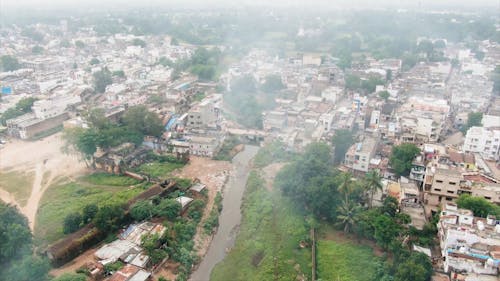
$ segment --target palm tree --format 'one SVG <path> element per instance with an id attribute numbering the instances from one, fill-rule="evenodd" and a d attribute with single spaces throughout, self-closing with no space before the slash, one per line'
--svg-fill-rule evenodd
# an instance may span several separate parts
<path id="1" fill-rule="evenodd" d="M 353 191 L 354 189 L 354 182 L 352 176 L 352 174 L 348 172 L 345 172 L 340 174 L 340 183 L 338 186 L 338 190 L 345 195 L 345 202 L 349 202 L 349 197 Z"/>
<path id="2" fill-rule="evenodd" d="M 351 203 L 347 201 L 343 201 L 341 205 L 337 208 L 338 214 L 337 216 L 338 224 L 344 227 L 344 232 L 347 233 L 353 228 L 356 223 L 358 219 L 358 215 L 361 210 L 361 206 L 359 204 L 355 203 Z"/>
<path id="3" fill-rule="evenodd" d="M 381 181 L 382 177 L 380 175 L 376 170 L 372 170 L 367 173 L 366 174 L 364 178 L 364 184 L 365 190 L 369 192 L 370 194 L 369 207 L 372 208 L 373 200 L 374 193 L 379 190 L 382 190 L 383 186 Z"/>

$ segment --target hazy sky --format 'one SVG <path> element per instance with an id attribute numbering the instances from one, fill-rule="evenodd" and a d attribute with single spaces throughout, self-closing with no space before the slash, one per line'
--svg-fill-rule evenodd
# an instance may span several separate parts
<path id="1" fill-rule="evenodd" d="M 108 7 L 117 6 L 123 7 L 127 5 L 138 6 L 162 5 L 163 6 L 170 7 L 181 5 L 222 6 L 239 4 L 252 5 L 256 5 L 267 4 L 296 6 L 320 4 L 331 6 L 361 7 L 379 7 L 383 6 L 400 7 L 416 7 L 420 4 L 423 8 L 427 7 L 430 8 L 434 6 L 446 6 L 452 8 L 457 8 L 465 6 L 486 7 L 493 7 L 498 8 L 500 4 L 500 0 L 0 0 L 0 7 L 25 6 L 36 8 L 50 8 L 80 6 L 91 6 L 95 7 L 104 6 Z"/>
<path id="2" fill-rule="evenodd" d="M 183 0 L 0 0 L 0 4 L 8 6 L 16 5 L 45 6 L 73 6 L 85 4 L 97 5 L 102 4 L 112 4 L 116 5 L 131 4 L 137 5 L 138 4 L 146 5 L 153 4 L 161 4 L 168 6 L 181 3 L 210 4 L 225 4 L 229 3 L 262 4 L 277 3 L 283 5 L 312 4 L 317 3 L 333 5 L 340 4 L 344 4 L 348 3 L 352 5 L 369 6 L 392 5 L 390 6 L 403 6 L 414 5 L 420 2 L 424 5 L 428 5 L 465 6 L 499 6 L 499 0 L 274 0 L 272 1 L 266 0 Z"/>

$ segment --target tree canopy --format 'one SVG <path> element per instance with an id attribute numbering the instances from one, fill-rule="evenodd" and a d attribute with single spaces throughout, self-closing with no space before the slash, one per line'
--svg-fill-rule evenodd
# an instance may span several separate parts
<path id="1" fill-rule="evenodd" d="M 279 75 L 269 75 L 265 77 L 265 82 L 261 85 L 260 89 L 265 92 L 275 92 L 281 90 L 285 88 L 285 86 L 282 82 L 281 76 Z"/>
<path id="2" fill-rule="evenodd" d="M 404 175 L 408 175 L 411 169 L 412 163 L 416 155 L 420 154 L 420 149 L 413 144 L 409 143 L 403 143 L 403 144 L 392 147 L 392 152 L 390 158 L 390 164 L 392 168 L 398 176 Z"/>
<path id="3" fill-rule="evenodd" d="M 112 84 L 112 75 L 110 71 L 106 68 L 102 70 L 98 71 L 93 74 L 94 82 L 94 86 L 95 90 L 99 93 L 104 93 L 108 85 Z"/>
<path id="4" fill-rule="evenodd" d="M 462 133 L 465 134 L 466 134 L 468 130 L 472 127 L 477 126 L 481 126 L 482 116 L 483 118 L 483 113 L 481 112 L 470 112 L 468 115 L 467 123 L 461 128 Z"/>
<path id="5" fill-rule="evenodd" d="M 346 153 L 349 148 L 353 143 L 354 141 L 352 131 L 345 129 L 340 129 L 335 131 L 334 138 L 333 136 L 332 141 L 334 148 L 334 163 L 339 164 L 337 163 L 341 163 L 344 159 Z"/>
<path id="6" fill-rule="evenodd" d="M 459 208 L 462 208 L 472 210 L 475 216 L 482 217 L 484 218 L 489 215 L 493 215 L 499 218 L 500 216 L 500 206 L 494 204 L 490 202 L 484 198 L 480 197 L 471 196 L 467 194 L 462 194 L 457 200 L 456 202 Z"/>
<path id="7" fill-rule="evenodd" d="M 162 122 L 156 113 L 150 111 L 142 105 L 132 107 L 127 110 L 122 118 L 123 123 L 129 130 L 140 133 L 143 135 L 151 136 L 160 137 L 164 130 Z"/>
<path id="8" fill-rule="evenodd" d="M 9 55 L 4 55 L 0 57 L 0 69 L 3 71 L 13 71 L 19 69 L 21 66 L 19 62 L 16 57 Z"/>

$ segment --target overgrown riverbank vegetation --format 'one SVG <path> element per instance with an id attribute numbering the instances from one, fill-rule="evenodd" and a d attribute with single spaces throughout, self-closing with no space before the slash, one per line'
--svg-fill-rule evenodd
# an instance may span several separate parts
<path id="1" fill-rule="evenodd" d="M 428 280 L 432 273 L 432 266 L 428 257 L 420 253 L 415 253 L 410 250 L 413 243 L 432 245 L 436 230 L 435 224 L 430 223 L 424 227 L 424 231 L 419 231 L 408 224 L 412 221 L 409 216 L 399 212 L 397 200 L 391 197 L 386 197 L 381 207 L 372 207 L 371 200 L 375 191 L 382 188 L 380 175 L 376 172 L 369 172 L 362 179 L 357 179 L 348 173 L 337 171 L 331 164 L 331 152 L 328 144 L 314 143 L 306 147 L 304 154 L 283 168 L 277 175 L 275 185 L 301 209 L 313 215 L 322 224 L 331 224 L 346 233 L 351 233 L 359 239 L 364 239 L 375 242 L 391 259 L 386 259 L 373 279 L 365 280 L 389 280 L 402 281 L 406 280 L 421 281 Z M 318 273 L 318 278 L 342 278 L 345 274 L 335 269 L 320 266 Z M 322 258 L 328 258 L 330 249 L 342 246 L 327 246 L 327 249 L 319 250 L 318 264 L 323 264 Z M 361 280 L 346 276 L 346 280 Z M 352 258 L 345 255 L 345 259 Z"/>

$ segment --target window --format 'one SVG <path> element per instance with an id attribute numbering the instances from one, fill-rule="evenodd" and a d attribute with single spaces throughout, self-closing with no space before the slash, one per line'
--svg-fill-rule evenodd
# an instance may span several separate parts
<path id="1" fill-rule="evenodd" d="M 441 190 L 442 189 L 434 188 L 434 191 L 436 191 L 440 192 Z"/>
<path id="2" fill-rule="evenodd" d="M 491 197 L 487 196 L 483 197 L 488 200 L 491 200 Z"/>
<path id="3" fill-rule="evenodd" d="M 449 185 L 456 185 L 456 182 L 449 182 Z"/>
<path id="4" fill-rule="evenodd" d="M 454 191 L 452 191 L 448 190 L 447 193 L 452 194 L 454 194 Z"/>
<path id="5" fill-rule="evenodd" d="M 452 201 L 452 198 L 450 197 L 446 197 L 446 201 Z"/>
<path id="6" fill-rule="evenodd" d="M 443 181 L 441 180 L 436 180 L 437 183 L 443 183 Z"/>

